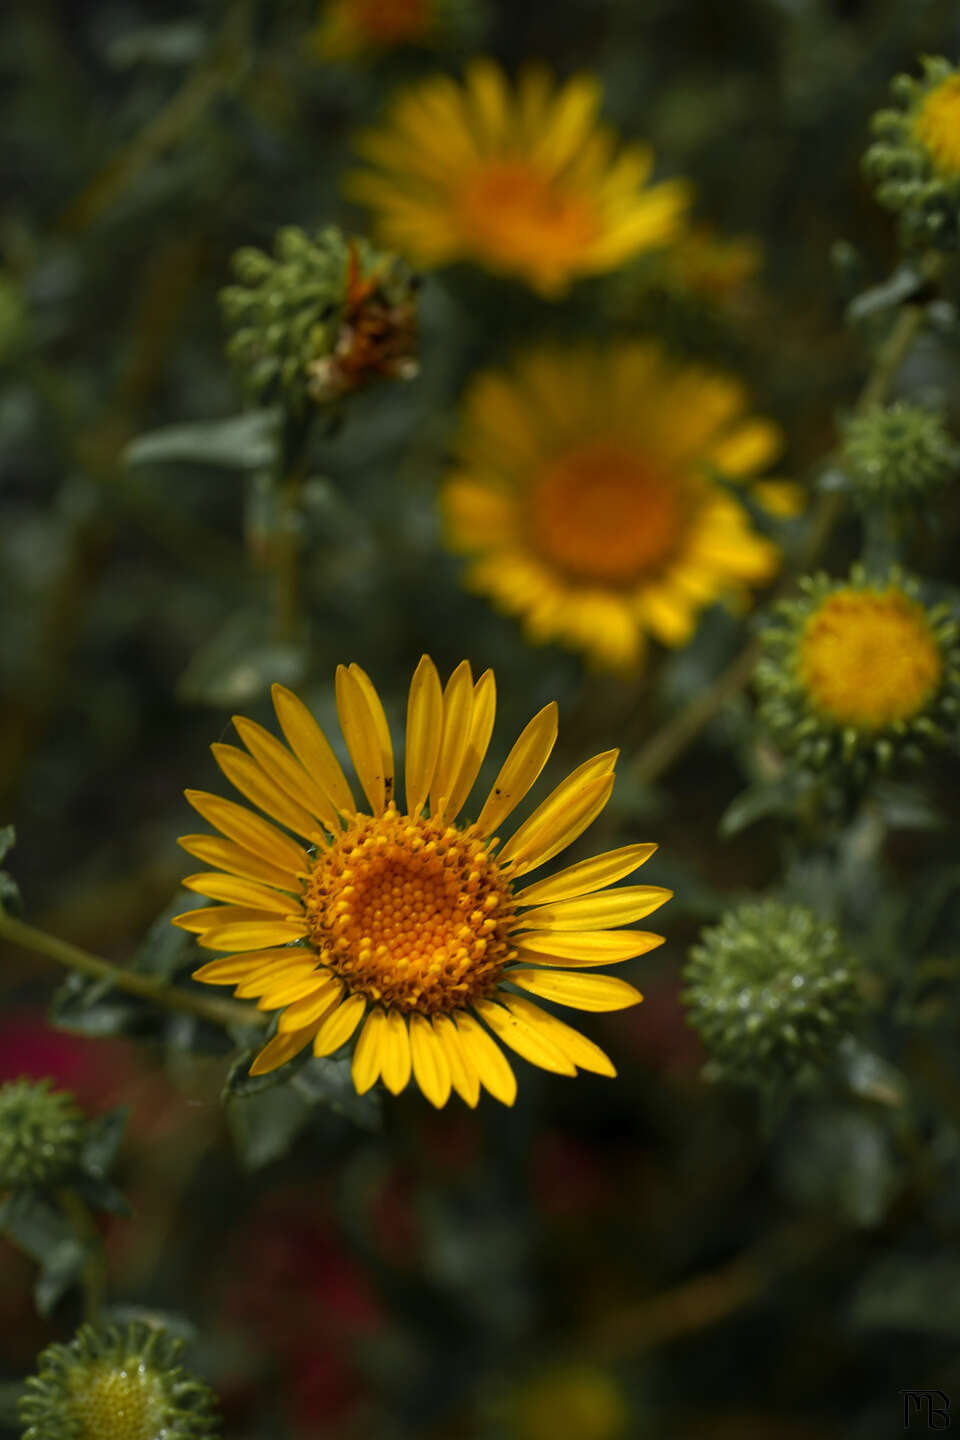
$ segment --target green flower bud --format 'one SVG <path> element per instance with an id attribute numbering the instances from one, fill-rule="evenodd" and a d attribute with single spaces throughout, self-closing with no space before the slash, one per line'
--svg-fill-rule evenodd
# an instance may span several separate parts
<path id="1" fill-rule="evenodd" d="M 830 766 L 861 784 L 874 770 L 889 771 L 899 764 L 919 764 L 926 749 L 946 741 L 960 713 L 960 628 L 946 605 L 927 607 L 921 602 L 918 585 L 894 568 L 881 580 L 870 579 L 858 565 L 847 581 L 834 581 L 823 575 L 802 579 L 799 595 L 778 605 L 773 622 L 761 634 L 762 654 L 753 676 L 759 698 L 758 721 L 802 768 L 817 769 Z"/>
<path id="2" fill-rule="evenodd" d="M 26 1427 L 22 1440 L 161 1440 L 201 1440 L 221 1433 L 213 1391 L 178 1365 L 183 1343 L 162 1330 L 137 1323 L 122 1327 L 82 1327 L 70 1344 L 52 1343 L 38 1358 L 37 1373 L 26 1381 L 26 1391 L 20 1401 L 20 1419 Z"/>
<path id="3" fill-rule="evenodd" d="M 873 118 L 873 129 L 879 138 L 865 153 L 864 170 L 876 183 L 877 200 L 887 208 L 899 212 L 904 241 L 949 250 L 960 247 L 960 72 L 945 59 L 925 57 L 921 61 L 923 77 L 896 76 L 891 89 L 901 108 L 880 110 Z"/>
<path id="4" fill-rule="evenodd" d="M 856 982 L 857 967 L 836 929 L 806 907 L 769 900 L 743 904 L 701 933 L 700 943 L 692 948 L 684 976 L 688 986 L 682 994 L 689 1022 L 698 1030 L 710 1055 L 715 1076 L 762 1088 L 796 1080 L 805 1072 L 825 1066 L 862 1005 Z"/>
<path id="5" fill-rule="evenodd" d="M 23 1078 L 0 1086 L 0 1190 L 22 1188 L 39 1188 L 57 1184 L 69 1177 L 79 1164 L 81 1149 L 87 1134 L 87 1120 L 69 1093 L 52 1091 L 49 1079 L 37 1081 Z"/>
<path id="6" fill-rule="evenodd" d="M 220 292 L 223 314 L 232 333 L 226 349 L 250 392 L 263 404 L 281 403 L 292 413 L 299 413 L 310 403 L 329 406 L 378 377 L 407 379 L 416 374 L 415 349 L 416 327 L 415 279 L 395 255 L 376 251 L 364 240 L 347 240 L 339 230 L 331 227 L 311 236 L 292 226 L 276 234 L 273 257 L 250 247 L 235 252 L 232 268 L 239 283 Z"/>
<path id="7" fill-rule="evenodd" d="M 876 407 L 850 420 L 845 429 L 842 464 L 857 500 L 865 509 L 880 503 L 902 507 L 945 484 L 960 467 L 960 448 L 947 429 L 942 414 L 904 401 L 899 401 L 884 407 Z"/>

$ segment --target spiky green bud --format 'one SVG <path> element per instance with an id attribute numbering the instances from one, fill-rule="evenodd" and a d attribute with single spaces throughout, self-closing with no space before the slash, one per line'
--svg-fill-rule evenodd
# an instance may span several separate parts
<path id="1" fill-rule="evenodd" d="M 378 377 L 409 378 L 416 373 L 415 352 L 416 323 L 415 278 L 395 255 L 374 250 L 365 239 L 348 239 L 333 226 L 311 236 L 295 226 L 277 232 L 272 256 L 253 248 L 240 249 L 232 259 L 238 283 L 222 290 L 220 300 L 231 335 L 226 348 L 246 387 L 262 404 L 279 403 L 292 413 L 301 414 L 308 405 L 330 405 Z"/>
<path id="2" fill-rule="evenodd" d="M 898 74 L 890 87 L 900 108 L 880 110 L 871 121 L 878 139 L 864 154 L 864 171 L 876 184 L 876 197 L 882 205 L 899 213 L 904 241 L 952 251 L 960 246 L 960 72 L 943 57 L 923 57 L 921 78 Z"/>
<path id="3" fill-rule="evenodd" d="M 901 508 L 945 484 L 960 468 L 960 448 L 948 430 L 941 413 L 904 401 L 898 401 L 886 406 L 878 406 L 850 420 L 845 428 L 842 465 L 857 500 L 865 509 L 880 503 Z"/>
<path id="4" fill-rule="evenodd" d="M 182 1343 L 163 1330 L 136 1323 L 121 1327 L 83 1326 L 69 1344 L 52 1343 L 38 1358 L 37 1373 L 28 1379 L 20 1405 L 20 1419 L 26 1427 L 21 1440 L 203 1440 L 221 1433 L 213 1391 L 179 1365 Z"/>
<path id="5" fill-rule="evenodd" d="M 0 1190 L 45 1187 L 65 1181 L 78 1167 L 83 1144 L 87 1136 L 88 1121 L 69 1093 L 51 1090 L 51 1081 L 22 1078 L 0 1086 Z"/>
<path id="6" fill-rule="evenodd" d="M 857 985 L 857 966 L 836 928 L 804 906 L 767 900 L 745 903 L 702 932 L 699 944 L 693 947 L 684 974 L 687 986 L 682 995 L 689 1022 L 698 1030 L 709 1053 L 714 1076 L 758 1087 L 794 1082 L 804 1073 L 824 1067 L 863 1005 Z"/>

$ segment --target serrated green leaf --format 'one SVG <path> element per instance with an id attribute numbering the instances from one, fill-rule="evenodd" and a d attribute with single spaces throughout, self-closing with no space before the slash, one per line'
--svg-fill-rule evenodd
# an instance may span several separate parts
<path id="1" fill-rule="evenodd" d="M 227 1107 L 227 1120 L 242 1163 L 247 1170 L 258 1169 L 282 1156 L 310 1121 L 311 1105 L 289 1085 L 279 1085 L 260 1093 L 231 1099 Z"/>
<path id="2" fill-rule="evenodd" d="M 49 1315 L 63 1295 L 75 1284 L 79 1282 L 85 1265 L 91 1254 L 91 1246 L 72 1236 L 56 1246 L 45 1255 L 34 1288 L 35 1303 L 41 1315 Z"/>
<path id="3" fill-rule="evenodd" d="M 324 1105 L 367 1131 L 377 1132 L 382 1126 L 382 1104 L 379 1096 L 372 1092 L 358 1096 L 353 1080 L 350 1058 L 321 1058 L 311 1057 L 291 1082 L 294 1089 L 306 1098 L 311 1105 Z"/>
<path id="4" fill-rule="evenodd" d="M 128 465 L 185 462 L 241 470 L 261 469 L 277 462 L 281 413 L 275 408 L 252 411 L 220 420 L 173 425 L 138 437 L 127 448 L 124 459 Z"/>

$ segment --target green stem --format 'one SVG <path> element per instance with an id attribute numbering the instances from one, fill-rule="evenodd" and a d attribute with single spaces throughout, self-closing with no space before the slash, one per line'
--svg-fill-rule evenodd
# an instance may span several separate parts
<path id="1" fill-rule="evenodd" d="M 88 1206 L 74 1191 L 64 1188 L 57 1192 L 57 1197 L 64 1214 L 78 1235 L 89 1247 L 89 1254 L 83 1268 L 81 1279 L 84 1295 L 84 1318 L 88 1323 L 97 1323 L 106 1292 L 106 1270 L 102 1239 Z"/>
<path id="2" fill-rule="evenodd" d="M 47 957 L 71 969 L 99 980 L 105 980 L 120 989 L 171 1010 L 192 1015 L 220 1026 L 235 1024 L 268 1024 L 268 1017 L 251 1007 L 186 991 L 151 977 L 131 972 L 21 921 L 0 910 L 0 938 Z"/>
<path id="3" fill-rule="evenodd" d="M 631 777 L 643 784 L 653 784 L 677 761 L 705 726 L 725 708 L 747 684 L 760 654 L 760 642 L 754 637 L 707 689 L 697 695 L 650 738 L 637 754 L 630 768 Z M 879 352 L 855 407 L 858 415 L 885 402 L 894 381 L 923 324 L 926 313 L 925 304 L 904 306 Z M 842 508 L 838 495 L 832 494 L 820 497 L 805 542 L 794 557 L 792 566 L 772 595 L 774 602 L 791 589 L 796 578 L 810 569 L 824 549 Z"/>
<path id="4" fill-rule="evenodd" d="M 301 617 L 300 570 L 301 536 L 301 495 L 308 468 L 306 446 L 310 422 L 288 417 L 284 426 L 277 486 L 278 503 L 274 547 L 274 563 L 276 574 L 276 626 L 278 639 L 285 644 L 295 644 L 299 634 Z"/>

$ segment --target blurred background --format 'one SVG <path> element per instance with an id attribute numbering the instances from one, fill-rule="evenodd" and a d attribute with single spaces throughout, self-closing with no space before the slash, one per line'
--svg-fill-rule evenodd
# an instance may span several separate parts
<path id="1" fill-rule="evenodd" d="M 530 340 L 644 335 L 736 374 L 787 436 L 779 473 L 803 481 L 831 450 L 869 364 L 862 334 L 843 323 L 848 300 L 897 265 L 897 232 L 859 172 L 871 114 L 920 53 L 957 55 L 960 13 L 954 0 L 571 0 L 448 4 L 411 39 L 386 32 L 331 54 L 328 7 L 311 3 L 7 0 L 0 19 L 0 819 L 17 827 L 13 869 L 31 922 L 106 957 L 168 973 L 190 959 L 163 938 L 185 864 L 174 839 L 193 827 L 182 788 L 221 788 L 209 750 L 237 708 L 269 724 L 265 685 L 291 684 L 330 723 L 335 665 L 355 659 L 370 672 L 396 725 L 418 656 L 495 668 L 500 699 L 494 763 L 532 713 L 553 697 L 561 705 L 556 777 L 594 750 L 620 744 L 625 769 L 590 847 L 658 840 L 644 878 L 678 892 L 662 919 L 668 944 L 630 967 L 646 1004 L 588 1022 L 621 1074 L 571 1082 L 524 1067 L 517 1107 L 431 1110 L 417 1094 L 306 1107 L 279 1089 L 220 1105 L 230 1054 L 212 1033 L 120 1004 L 79 1007 L 54 964 L 2 947 L 0 1077 L 52 1075 L 93 1111 L 132 1106 L 119 1174 L 135 1214 L 107 1222 L 111 1299 L 174 1318 L 192 1336 L 191 1363 L 218 1391 L 233 1440 L 632 1440 L 873 1440 L 903 1432 L 903 1388 L 959 1389 L 960 1052 L 948 1045 L 921 1062 L 916 1034 L 890 1042 L 915 1084 L 903 1115 L 855 1096 L 801 1100 L 772 1133 L 754 1095 L 703 1082 L 703 1053 L 678 1000 L 684 955 L 703 924 L 776 881 L 784 859 L 775 818 L 721 838 L 717 825 L 749 775 L 749 704 L 739 699 L 656 787 L 630 778 L 630 754 L 740 647 L 744 618 L 708 609 L 691 644 L 627 678 L 597 672 L 560 646 L 531 647 L 518 624 L 461 586 L 462 563 L 442 546 L 435 501 L 468 377 Z M 342 196 L 356 130 L 376 120 L 395 88 L 441 70 L 456 75 L 475 53 L 600 78 L 608 120 L 654 147 L 658 174 L 690 178 L 707 258 L 679 276 L 641 259 L 553 304 L 465 265 L 427 276 L 420 292 L 419 375 L 351 397 L 340 424 L 316 429 L 302 502 L 303 622 L 295 638 L 276 635 L 267 551 L 279 504 L 256 462 L 149 447 L 131 464 L 130 443 L 171 426 L 238 415 L 245 402 L 226 358 L 218 298 L 238 246 L 270 247 L 277 227 L 369 224 Z M 921 884 L 934 949 L 957 952 L 955 762 L 933 770 L 948 828 L 903 828 L 883 873 Z M 46 1318 L 34 1313 L 31 1262 L 0 1240 L 0 1370 L 12 1382 L 79 1318 L 69 1298 Z M 925 567 L 949 575 L 960 512 L 955 492 L 921 543 Z M 940 387 L 960 424 L 950 348 L 913 357 L 913 383 Z M 854 525 L 836 533 L 830 564 L 843 568 L 857 552 Z M 958 1006 L 937 1010 L 946 1036 Z"/>

